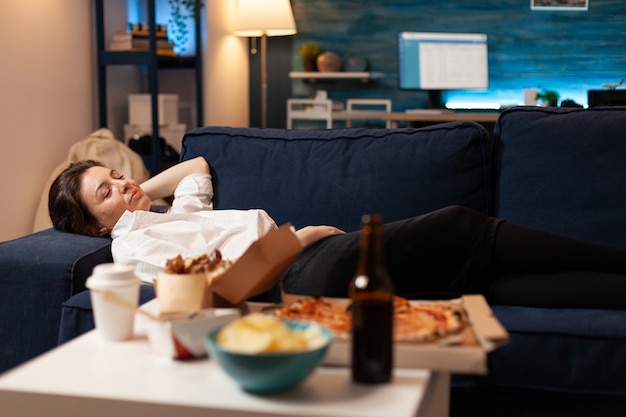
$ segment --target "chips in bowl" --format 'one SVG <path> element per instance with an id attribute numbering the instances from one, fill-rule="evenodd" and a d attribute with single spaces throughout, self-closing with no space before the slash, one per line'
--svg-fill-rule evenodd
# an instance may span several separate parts
<path id="1" fill-rule="evenodd" d="M 259 394 L 280 391 L 293 387 L 305 380 L 322 361 L 333 339 L 329 330 L 317 323 L 291 320 L 282 321 L 278 317 L 266 316 L 256 313 L 238 319 L 216 330 L 207 333 L 205 341 L 211 360 L 215 360 L 219 365 L 243 390 Z"/>
<path id="2" fill-rule="evenodd" d="M 291 328 L 278 318 L 260 313 L 253 313 L 236 320 L 225 326 L 217 336 L 217 342 L 221 348 L 235 352 L 251 354 L 278 352 L 291 352 L 309 350 L 319 348 L 328 342 L 319 325 L 302 328 Z"/>

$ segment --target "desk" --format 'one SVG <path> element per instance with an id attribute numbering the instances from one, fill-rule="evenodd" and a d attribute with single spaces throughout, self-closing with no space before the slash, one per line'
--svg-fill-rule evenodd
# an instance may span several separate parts
<path id="1" fill-rule="evenodd" d="M 341 111 L 336 111 L 332 112 L 332 119 L 334 120 L 343 121 L 347 122 L 345 127 L 350 127 L 350 121 L 355 120 L 384 120 L 384 115 L 391 114 L 385 111 L 365 110 L 343 110 Z"/>
<path id="2" fill-rule="evenodd" d="M 399 122 L 405 122 L 409 124 L 413 122 L 438 123 L 457 121 L 473 121 L 481 123 L 495 123 L 499 117 L 499 113 L 480 113 L 458 112 L 449 112 L 439 113 L 426 111 L 422 113 L 420 112 L 413 113 L 409 112 L 394 112 L 380 115 L 381 119 L 391 122 L 393 127 L 398 127 Z"/>
<path id="3" fill-rule="evenodd" d="M 166 416 L 207 417 L 213 416 L 244 417 L 293 416 L 364 417 L 384 416 L 391 417 L 435 417 L 448 415 L 449 387 L 448 375 L 417 369 L 395 369 L 392 383 L 368 386 L 352 383 L 349 369 L 345 367 L 320 367 L 299 386 L 291 390 L 270 395 L 254 395 L 243 392 L 212 360 L 174 361 L 157 355 L 144 335 L 136 335 L 132 340 L 123 342 L 103 342 L 95 332 L 91 331 L 0 376 L 0 400 L 4 415 L 14 417 L 30 416 L 67 417 L 134 417 L 139 416 L 162 417 Z"/>

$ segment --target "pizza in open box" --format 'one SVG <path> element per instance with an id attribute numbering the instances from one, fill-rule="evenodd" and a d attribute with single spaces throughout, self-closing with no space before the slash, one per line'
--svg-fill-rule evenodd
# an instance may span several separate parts
<path id="1" fill-rule="evenodd" d="M 467 325 L 467 317 L 461 305 L 453 302 L 434 302 L 424 303 L 412 302 L 404 298 L 396 296 L 394 300 L 394 340 L 400 342 L 428 342 L 440 340 L 459 334 Z M 351 324 L 350 305 L 348 300 L 339 301 L 313 297 L 302 297 L 277 309 L 274 313 L 281 318 L 313 321 L 323 325 L 333 332 L 337 338 L 347 338 L 351 332 Z"/>

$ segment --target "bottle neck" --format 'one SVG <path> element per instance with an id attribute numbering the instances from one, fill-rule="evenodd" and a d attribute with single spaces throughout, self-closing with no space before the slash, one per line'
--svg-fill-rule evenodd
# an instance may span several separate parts
<path id="1" fill-rule="evenodd" d="M 359 264 L 358 273 L 365 273 L 383 265 L 383 260 L 381 243 L 380 222 L 379 217 L 371 217 L 368 221 L 363 224 Z"/>
<path id="2" fill-rule="evenodd" d="M 379 295 L 386 294 L 385 297 L 394 293 L 394 287 L 392 281 L 387 272 L 384 262 L 384 258 L 382 243 L 382 222 L 380 216 L 374 215 L 370 216 L 364 216 L 361 241 L 360 256 L 356 273 L 350 287 L 351 298 L 359 294 L 359 298 L 366 293 L 378 293 Z"/>

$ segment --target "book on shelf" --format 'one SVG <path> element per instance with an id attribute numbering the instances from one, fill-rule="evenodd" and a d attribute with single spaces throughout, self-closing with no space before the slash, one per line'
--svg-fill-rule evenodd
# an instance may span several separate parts
<path id="1" fill-rule="evenodd" d="M 123 34 L 125 33 L 130 34 L 134 36 L 141 36 L 148 37 L 151 33 L 147 30 L 133 30 L 129 32 L 123 31 L 118 31 L 118 33 Z M 156 31 L 154 35 L 158 38 L 166 38 L 167 40 L 167 33 L 164 31 Z"/>
<path id="2" fill-rule="evenodd" d="M 119 31 L 114 35 L 109 44 L 109 51 L 145 51 L 149 50 L 150 44 L 149 36 L 143 33 L 147 31 L 141 31 L 125 32 Z M 163 35 L 156 36 L 156 42 L 157 54 L 162 55 L 175 55 L 174 50 L 174 43 L 168 40 L 167 36 L 163 32 L 157 32 L 157 34 L 163 33 Z"/>
<path id="3" fill-rule="evenodd" d="M 150 50 L 147 48 L 130 48 L 114 49 L 110 48 L 109 51 L 112 52 L 147 52 Z M 161 56 L 170 56 L 174 57 L 178 55 L 176 53 L 174 50 L 164 49 L 157 49 L 156 51 L 156 55 Z"/>
<path id="4" fill-rule="evenodd" d="M 134 30 L 130 31 L 118 30 L 114 35 L 113 39 L 136 38 L 143 38 L 148 39 L 150 35 L 150 32 L 146 30 Z M 157 39 L 168 40 L 167 33 L 162 31 L 155 32 L 155 36 Z"/>

